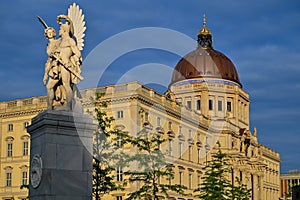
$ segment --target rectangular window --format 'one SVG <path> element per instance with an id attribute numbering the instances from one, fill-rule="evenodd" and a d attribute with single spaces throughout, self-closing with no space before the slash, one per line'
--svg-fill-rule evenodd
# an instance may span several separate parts
<path id="1" fill-rule="evenodd" d="M 25 100 L 21 103 L 24 103 L 22 104 L 26 106 L 27 105 L 32 105 L 33 101 L 33 99 L 29 99 Z"/>
<path id="2" fill-rule="evenodd" d="M 191 101 L 189 101 L 191 100 L 187 101 L 187 108 L 190 109 L 191 109 Z"/>
<path id="3" fill-rule="evenodd" d="M 169 174 L 168 179 L 169 185 L 173 184 L 172 183 L 172 176 L 170 175 Z"/>
<path id="4" fill-rule="evenodd" d="M 231 102 L 227 102 L 227 111 L 230 112 L 232 111 L 232 107 Z"/>
<path id="5" fill-rule="evenodd" d="M 200 148 L 198 148 L 197 151 L 197 163 L 200 163 Z"/>
<path id="6" fill-rule="evenodd" d="M 172 156 L 172 140 L 167 140 L 169 141 L 168 146 L 168 152 L 169 156 Z"/>
<path id="7" fill-rule="evenodd" d="M 123 199 L 122 196 L 116 196 L 116 200 L 122 200 Z"/>
<path id="8" fill-rule="evenodd" d="M 118 111 L 117 113 L 117 117 L 118 119 L 123 118 L 123 111 Z"/>
<path id="9" fill-rule="evenodd" d="M 26 127 L 29 126 L 29 122 L 24 122 L 24 129 L 28 128 Z"/>
<path id="10" fill-rule="evenodd" d="M 231 180 L 233 186 L 234 184 L 234 169 L 232 167 L 231 172 Z"/>
<path id="11" fill-rule="evenodd" d="M 28 173 L 26 172 L 22 172 L 22 185 L 27 185 L 28 183 Z"/>
<path id="12" fill-rule="evenodd" d="M 210 99 L 209 102 L 209 110 L 213 110 L 213 100 Z"/>
<path id="13" fill-rule="evenodd" d="M 161 121 L 160 117 L 157 117 L 157 126 L 160 127 L 161 125 Z"/>
<path id="14" fill-rule="evenodd" d="M 197 110 L 201 110 L 201 100 L 197 100 L 196 103 L 196 108 Z"/>
<path id="15" fill-rule="evenodd" d="M 192 173 L 189 173 L 188 180 L 188 188 L 191 189 L 192 189 Z"/>
<path id="16" fill-rule="evenodd" d="M 7 146 L 7 157 L 12 157 L 13 151 L 12 153 L 13 145 L 12 143 L 8 143 Z"/>
<path id="17" fill-rule="evenodd" d="M 188 158 L 190 162 L 191 160 L 191 155 L 192 147 L 193 146 L 189 145 L 188 150 Z"/>
<path id="18" fill-rule="evenodd" d="M 240 172 L 240 180 L 242 183 L 243 179 L 243 175 L 241 170 Z"/>
<path id="19" fill-rule="evenodd" d="M 183 172 L 181 171 L 179 171 L 179 185 L 182 185 L 183 176 Z"/>
<path id="20" fill-rule="evenodd" d="M 41 97 L 43 98 L 39 98 L 39 103 L 42 103 L 47 102 L 48 98 L 46 97 Z"/>
<path id="21" fill-rule="evenodd" d="M 118 119 L 123 118 L 123 111 L 118 111 L 117 113 L 117 117 Z"/>
<path id="22" fill-rule="evenodd" d="M 26 142 L 23 142 L 23 156 L 27 156 L 28 154 L 28 143 L 29 145 L 28 141 L 24 141 Z"/>
<path id="23" fill-rule="evenodd" d="M 202 175 L 198 174 L 197 178 L 197 182 L 198 188 L 200 186 L 201 182 L 201 176 Z"/>
<path id="24" fill-rule="evenodd" d="M 192 140 L 192 132 L 193 131 L 189 130 L 189 139 Z"/>
<path id="25" fill-rule="evenodd" d="M 223 108 L 222 104 L 222 101 L 218 101 L 218 111 L 222 111 L 223 110 L 222 106 Z"/>
<path id="26" fill-rule="evenodd" d="M 261 180 L 260 176 L 257 177 L 258 183 L 257 182 L 258 190 L 260 190 L 261 184 Z"/>
<path id="27" fill-rule="evenodd" d="M 12 173 L 11 172 L 7 172 L 6 175 L 6 186 L 8 187 L 12 186 Z"/>
<path id="28" fill-rule="evenodd" d="M 123 174 L 122 167 L 117 167 L 116 174 L 117 181 L 123 181 Z"/>
<path id="29" fill-rule="evenodd" d="M 178 154 L 179 158 L 182 158 L 182 154 L 183 144 L 182 142 L 179 142 L 179 147 L 178 152 L 179 156 Z"/>
<path id="30" fill-rule="evenodd" d="M 149 113 L 147 112 L 145 112 L 145 121 L 148 121 L 149 119 Z"/>
<path id="31" fill-rule="evenodd" d="M 169 122 L 168 127 L 170 131 L 172 128 L 172 122 Z"/>
<path id="32" fill-rule="evenodd" d="M 13 124 L 8 124 L 8 131 L 13 131 Z"/>
<path id="33" fill-rule="evenodd" d="M 13 102 L 8 102 L 8 105 L 7 103 L 8 108 L 16 107 L 17 105 L 17 101 L 11 101 Z"/>

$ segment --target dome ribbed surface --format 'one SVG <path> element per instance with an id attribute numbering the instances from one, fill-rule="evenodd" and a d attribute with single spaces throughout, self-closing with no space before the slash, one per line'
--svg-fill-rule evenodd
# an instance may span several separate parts
<path id="1" fill-rule="evenodd" d="M 204 48 L 198 45 L 197 49 L 189 53 L 180 60 L 177 64 L 174 70 L 172 75 L 171 84 L 187 79 L 202 78 L 215 78 L 229 80 L 237 83 L 241 86 L 241 85 L 237 71 L 234 65 L 231 60 L 222 53 L 216 50 L 215 51 L 212 47 Z"/>

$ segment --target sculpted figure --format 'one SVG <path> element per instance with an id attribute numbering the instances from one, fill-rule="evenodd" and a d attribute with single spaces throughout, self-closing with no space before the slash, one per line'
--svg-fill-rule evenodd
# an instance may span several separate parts
<path id="1" fill-rule="evenodd" d="M 75 99 L 78 99 L 78 90 L 76 85 L 84 78 L 80 75 L 81 71 L 80 69 L 82 62 L 81 52 L 83 45 L 83 40 L 85 28 L 84 16 L 78 6 L 74 3 L 68 10 L 68 16 L 64 15 L 59 15 L 57 18 L 57 22 L 60 26 L 59 33 L 60 38 L 56 39 L 56 33 L 54 29 L 47 26 L 45 22 L 40 18 L 39 19 L 41 23 L 45 26 L 45 35 L 49 42 L 47 46 L 47 52 L 48 58 L 45 67 L 45 72 L 43 80 L 44 84 L 46 85 L 48 97 L 48 109 L 52 109 L 69 111 L 73 110 Z"/>
<path id="2" fill-rule="evenodd" d="M 46 37 L 49 41 L 46 52 L 47 52 L 48 57 L 45 67 L 44 80 L 43 78 L 44 85 L 46 85 L 48 78 L 48 76 L 49 74 L 51 78 L 57 78 L 58 76 L 58 71 L 56 65 L 57 67 L 57 64 L 53 55 L 55 54 L 55 51 L 57 48 L 56 32 L 54 28 L 50 27 L 47 27 L 44 32 Z M 51 70 L 51 74 L 50 75 L 50 70 Z"/>
<path id="3" fill-rule="evenodd" d="M 56 40 L 56 34 L 55 29 L 51 28 L 52 27 L 47 27 L 45 30 L 45 35 L 49 42 L 47 46 L 47 53 L 48 57 L 47 61 L 45 65 L 45 71 L 43 80 L 44 86 L 45 84 L 47 88 L 48 98 L 48 108 L 52 110 L 52 106 L 65 104 L 64 103 L 66 99 L 65 89 L 64 89 L 63 85 L 58 83 L 60 79 L 60 71 L 59 64 L 56 58 L 57 57 L 59 56 L 58 47 L 58 40 Z M 47 83 L 48 77 L 50 77 L 50 78 L 47 85 Z M 55 87 L 55 95 L 54 92 L 54 85 Z"/>

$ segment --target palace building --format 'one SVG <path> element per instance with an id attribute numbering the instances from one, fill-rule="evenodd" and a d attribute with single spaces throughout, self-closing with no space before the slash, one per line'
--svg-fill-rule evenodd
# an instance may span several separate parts
<path id="1" fill-rule="evenodd" d="M 188 196 L 180 197 L 175 194 L 170 194 L 170 199 L 194 199 L 193 190 L 201 183 L 205 164 L 218 149 L 216 142 L 220 142 L 222 151 L 228 154 L 231 165 L 231 174 L 228 178 L 235 184 L 235 178 L 237 177 L 252 190 L 252 200 L 272 200 L 280 198 L 280 155 L 275 151 L 259 143 L 257 136 L 258 130 L 250 130 L 249 108 L 250 104 L 249 94 L 243 88 L 237 70 L 231 60 L 222 53 L 214 49 L 212 43 L 212 34 L 205 21 L 198 34 L 198 45 L 196 49 L 185 56 L 175 66 L 168 90 L 164 95 L 137 82 L 133 82 L 90 89 L 81 90 L 84 111 L 93 110 L 93 105 L 89 98 L 102 91 L 105 95 L 102 100 L 108 102 L 107 113 L 115 118 L 114 126 L 130 133 L 137 133 L 146 121 L 152 131 L 157 131 L 169 140 L 166 146 L 167 158 L 174 165 L 175 173 L 174 183 L 183 184 L 188 188 L 187 192 Z M 46 97 L 42 96 L 0 103 L 0 199 L 26 199 L 28 192 L 26 188 L 20 189 L 20 185 L 29 183 L 29 170 L 30 137 L 25 128 L 30 124 L 32 118 L 42 111 L 47 108 Z M 128 185 L 125 191 L 114 192 L 108 196 L 104 196 L 104 199 L 114 199 L 118 200 L 125 199 L 127 191 L 134 191 L 137 185 Z M 118 169 L 116 175 L 116 181 L 123 181 L 122 169 Z"/>

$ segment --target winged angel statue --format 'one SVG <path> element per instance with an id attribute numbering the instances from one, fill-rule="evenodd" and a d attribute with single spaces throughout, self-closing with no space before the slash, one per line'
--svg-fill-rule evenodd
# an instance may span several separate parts
<path id="1" fill-rule="evenodd" d="M 57 22 L 60 26 L 58 40 L 56 37 L 56 32 L 54 28 L 50 27 L 39 17 L 38 18 L 45 28 L 44 34 L 49 41 L 47 47 L 47 52 L 48 58 L 45 67 L 45 72 L 43 80 L 44 84 L 46 85 L 48 97 L 48 109 L 51 109 L 69 111 L 75 110 L 75 104 L 78 104 L 79 92 L 76 85 L 84 78 L 81 75 L 81 68 L 82 60 L 81 51 L 84 45 L 84 33 L 86 29 L 85 25 L 84 16 L 79 6 L 74 3 L 68 8 L 68 15 L 59 15 L 57 18 Z"/>

